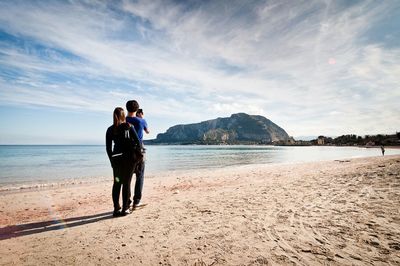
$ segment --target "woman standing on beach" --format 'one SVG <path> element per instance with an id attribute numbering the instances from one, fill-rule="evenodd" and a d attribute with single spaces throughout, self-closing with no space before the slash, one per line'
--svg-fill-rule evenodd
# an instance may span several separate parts
<path id="1" fill-rule="evenodd" d="M 113 169 L 113 175 L 114 179 L 112 193 L 114 208 L 113 216 L 124 216 L 130 213 L 129 209 L 130 185 L 136 164 L 140 161 L 141 156 L 141 145 L 135 130 L 130 124 L 125 122 L 125 113 L 122 107 L 116 107 L 113 113 L 113 125 L 108 128 L 106 134 L 106 150 Z M 119 197 L 121 189 L 122 185 L 122 212 L 119 202 Z M 112 149 L 112 143 L 114 143 L 114 147 Z"/>

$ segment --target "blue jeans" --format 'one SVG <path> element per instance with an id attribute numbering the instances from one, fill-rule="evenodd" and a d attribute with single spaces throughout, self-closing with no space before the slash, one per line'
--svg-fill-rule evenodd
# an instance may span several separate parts
<path id="1" fill-rule="evenodd" d="M 134 204 L 138 204 L 140 201 L 142 197 L 142 195 L 144 179 L 145 164 L 144 159 L 137 168 L 136 175 L 136 179 L 134 193 L 133 202 Z"/>

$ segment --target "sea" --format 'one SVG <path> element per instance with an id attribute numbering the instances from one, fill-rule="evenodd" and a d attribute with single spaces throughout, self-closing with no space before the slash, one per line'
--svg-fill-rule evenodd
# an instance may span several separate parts
<path id="1" fill-rule="evenodd" d="M 381 156 L 381 150 L 377 148 L 344 147 L 322 146 L 291 147 L 271 146 L 259 146 L 239 145 L 235 146 L 225 145 L 178 145 L 152 146 L 148 145 L 146 155 L 146 177 L 161 178 L 164 171 L 199 171 L 206 168 L 210 169 L 244 165 L 261 164 L 275 164 L 348 159 L 360 157 Z M 104 145 L 0 145 L 0 191 L 47 186 L 57 184 L 81 182 L 92 182 L 97 180 L 112 179 L 112 171 Z M 387 148 L 384 155 L 400 154 L 400 149 L 393 149 Z"/>

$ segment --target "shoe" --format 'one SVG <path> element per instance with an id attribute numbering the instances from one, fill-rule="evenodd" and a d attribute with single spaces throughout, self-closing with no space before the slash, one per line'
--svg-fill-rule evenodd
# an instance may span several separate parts
<path id="1" fill-rule="evenodd" d="M 148 204 L 142 204 L 144 203 L 140 202 L 138 203 L 137 203 L 133 205 L 133 209 L 140 208 L 145 206 Z"/>
<path id="2" fill-rule="evenodd" d="M 122 216 L 122 214 L 120 210 L 114 210 L 113 215 L 113 217 L 118 217 Z"/>
<path id="3" fill-rule="evenodd" d="M 121 216 L 125 216 L 131 213 L 129 209 L 125 209 L 127 210 L 123 210 L 121 213 Z"/>

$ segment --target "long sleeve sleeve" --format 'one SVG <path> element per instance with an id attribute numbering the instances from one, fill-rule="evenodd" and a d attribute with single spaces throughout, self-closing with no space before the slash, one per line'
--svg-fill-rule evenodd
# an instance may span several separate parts
<path id="1" fill-rule="evenodd" d="M 112 127 L 111 127 L 107 129 L 106 136 L 106 151 L 110 161 L 111 163 L 112 153 Z"/>

